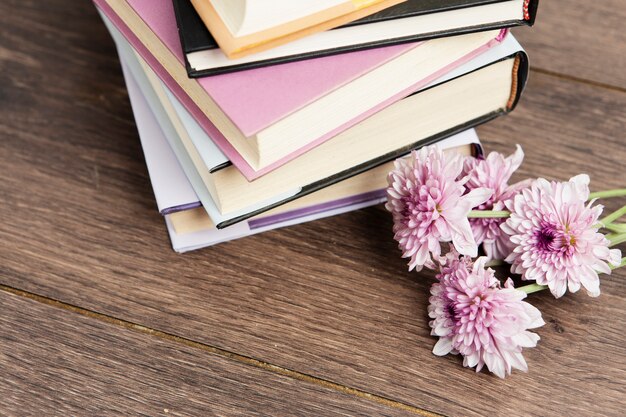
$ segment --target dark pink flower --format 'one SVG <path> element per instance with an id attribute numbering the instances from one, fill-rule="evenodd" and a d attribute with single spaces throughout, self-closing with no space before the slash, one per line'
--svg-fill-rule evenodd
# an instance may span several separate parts
<path id="1" fill-rule="evenodd" d="M 474 239 L 467 216 L 472 208 L 486 201 L 490 195 L 490 191 L 483 188 L 477 188 L 466 194 L 463 181 L 457 179 L 463 167 L 460 155 L 447 156 L 434 145 L 412 152 L 409 157 L 396 160 L 394 170 L 388 174 L 387 202 L 386 207 L 392 214 L 394 222 L 393 231 L 405 258 L 410 258 L 409 269 L 421 270 L 423 266 L 434 268 L 433 258 L 439 257 L 441 253 L 440 242 L 452 242 L 459 252 L 465 255 L 477 256 L 477 245 Z"/>
<path id="2" fill-rule="evenodd" d="M 609 249 L 609 240 L 599 232 L 598 219 L 604 208 L 600 205 L 593 206 L 593 201 L 588 203 L 589 191 L 588 186 L 590 178 L 586 175 L 579 175 L 566 182 L 549 182 L 544 179 L 539 179 L 506 204 L 512 215 L 501 226 L 502 230 L 508 234 L 515 247 L 506 261 L 512 263 L 511 271 L 522 275 L 524 280 L 535 280 L 538 284 L 547 285 L 554 296 L 558 298 L 562 296 L 568 287 L 570 292 L 577 292 L 583 285 L 591 297 L 600 295 L 598 272 L 609 274 L 611 270 L 609 264 L 616 265 L 620 263 L 621 254 L 618 249 Z"/>
<path id="3" fill-rule="evenodd" d="M 484 203 L 475 208 L 475 210 L 493 210 L 498 211 L 505 210 L 506 202 L 510 200 L 524 188 L 528 187 L 532 180 L 528 179 L 512 185 L 507 184 L 512 175 L 522 163 L 524 156 L 522 148 L 518 145 L 514 154 L 505 158 L 501 153 L 493 152 L 488 155 L 486 159 L 480 159 L 472 157 L 466 157 L 462 175 L 468 177 L 465 186 L 469 191 L 478 188 L 486 188 L 492 191 L 491 197 Z M 471 218 L 470 223 L 475 240 L 478 245 L 482 244 L 486 255 L 488 259 L 505 259 L 510 253 L 514 246 L 510 241 L 508 236 L 500 230 L 500 225 L 506 220 L 502 218 Z"/>
<path id="4" fill-rule="evenodd" d="M 433 320 L 429 323 L 432 329 L 431 334 L 440 337 L 433 350 L 434 355 L 460 354 L 464 357 L 463 366 L 476 367 L 477 373 L 484 365 L 493 373 L 502 378 L 511 373 L 512 368 L 527 371 L 527 364 L 522 355 L 522 348 L 535 347 L 540 336 L 527 330 L 539 327 L 544 324 L 539 310 L 523 300 L 526 296 L 525 292 L 514 288 L 510 278 L 502 288 L 492 269 L 485 269 L 486 257 L 478 258 L 473 264 L 468 257 L 458 258 L 458 254 L 453 251 L 442 259 L 441 273 L 436 276 L 440 281 L 432 285 L 428 313 Z"/>

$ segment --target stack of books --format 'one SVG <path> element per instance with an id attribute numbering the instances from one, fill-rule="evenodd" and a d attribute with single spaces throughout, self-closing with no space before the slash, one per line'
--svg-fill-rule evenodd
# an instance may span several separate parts
<path id="1" fill-rule="evenodd" d="M 507 28 L 519 25 L 533 25 L 538 1 L 534 0 L 94 0 L 117 46 L 159 210 L 164 216 L 174 250 L 182 252 L 272 229 L 346 212 L 385 201 L 386 176 L 394 159 L 405 156 L 412 150 L 434 142 L 451 152 L 477 155 L 482 151 L 473 127 L 514 110 L 528 77 L 528 57 Z"/>

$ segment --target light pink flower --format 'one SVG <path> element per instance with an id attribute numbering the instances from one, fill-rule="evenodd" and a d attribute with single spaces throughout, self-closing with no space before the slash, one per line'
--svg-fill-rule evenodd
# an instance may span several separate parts
<path id="1" fill-rule="evenodd" d="M 438 274 L 439 282 L 432 285 L 428 313 L 433 320 L 429 323 L 432 329 L 430 334 L 440 337 L 433 350 L 434 355 L 460 354 L 464 357 L 463 366 L 476 367 L 477 373 L 486 365 L 489 371 L 502 378 L 510 374 L 513 368 L 527 372 L 527 364 L 522 354 L 522 349 L 536 346 L 539 336 L 527 330 L 539 327 L 544 324 L 539 310 L 523 300 L 526 296 L 525 292 L 515 289 L 510 278 L 502 288 L 492 269 L 485 269 L 486 257 L 480 257 L 473 263 L 468 259 L 454 260 L 449 256 L 442 268 L 442 272 Z"/>
<path id="2" fill-rule="evenodd" d="M 452 242 L 460 253 L 472 256 L 477 256 L 477 245 L 473 237 L 467 216 L 471 209 L 487 200 L 490 195 L 490 190 L 478 188 L 464 195 L 463 180 L 456 180 L 463 167 L 460 155 L 447 156 L 434 145 L 412 152 L 409 157 L 395 160 L 395 169 L 388 175 L 387 201 L 386 208 L 392 213 L 394 222 L 393 231 L 405 258 L 410 258 L 409 269 L 421 270 L 424 265 L 434 268 L 433 257 L 437 258 L 441 253 L 440 242 Z"/>
<path id="3" fill-rule="evenodd" d="M 505 210 L 505 203 L 510 200 L 524 188 L 528 187 L 533 180 L 529 179 L 511 185 L 507 184 L 512 175 L 522 163 L 524 156 L 521 146 L 517 145 L 515 153 L 505 158 L 501 153 L 491 152 L 486 159 L 480 159 L 473 157 L 466 157 L 462 175 L 467 176 L 465 187 L 469 190 L 480 188 L 486 188 L 492 190 L 492 195 L 486 202 L 478 206 L 474 210 L 493 210 L 498 211 Z M 506 219 L 500 218 L 471 218 L 470 223 L 475 240 L 478 245 L 482 244 L 486 255 L 488 259 L 505 259 L 511 252 L 514 247 L 506 234 L 501 231 L 500 226 Z"/>
<path id="4" fill-rule="evenodd" d="M 558 298 L 562 296 L 568 287 L 570 292 L 577 292 L 583 285 L 591 297 L 600 295 L 598 272 L 610 274 L 609 264 L 615 265 L 619 264 L 621 256 L 619 249 L 609 250 L 609 240 L 598 231 L 598 219 L 604 208 L 600 205 L 592 206 L 593 202 L 586 203 L 589 196 L 589 176 L 579 175 L 566 182 L 550 182 L 540 178 L 506 205 L 512 214 L 500 228 L 509 235 L 515 247 L 506 261 L 512 263 L 511 271 L 522 275 L 524 280 L 535 280 L 538 284 L 547 285 L 554 296 Z"/>

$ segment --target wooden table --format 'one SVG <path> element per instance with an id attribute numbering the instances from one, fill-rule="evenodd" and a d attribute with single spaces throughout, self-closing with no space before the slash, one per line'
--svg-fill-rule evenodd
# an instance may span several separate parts
<path id="1" fill-rule="evenodd" d="M 381 415 L 549 415 L 562 416 L 623 415 L 626 404 L 626 272 L 603 278 L 601 298 L 591 299 L 582 291 L 556 302 L 548 293 L 532 295 L 532 302 L 542 310 L 545 321 L 538 347 L 525 351 L 530 373 L 516 372 L 505 380 L 462 367 L 460 357 L 434 357 L 426 312 L 431 273 L 408 273 L 392 238 L 390 217 L 381 206 L 256 236 L 180 256 L 171 250 L 162 218 L 157 212 L 114 45 L 89 1 L 6 0 L 0 3 L 0 346 L 0 415 Z M 566 179 L 582 171 L 591 174 L 593 190 L 626 185 L 626 31 L 622 30 L 626 12 L 623 1 L 549 0 L 541 3 L 536 28 L 514 31 L 529 52 L 533 67 L 527 91 L 515 113 L 478 129 L 487 149 L 511 152 L 519 142 L 528 156 L 518 175 Z M 624 204 L 624 200 L 607 202 L 610 209 Z"/>

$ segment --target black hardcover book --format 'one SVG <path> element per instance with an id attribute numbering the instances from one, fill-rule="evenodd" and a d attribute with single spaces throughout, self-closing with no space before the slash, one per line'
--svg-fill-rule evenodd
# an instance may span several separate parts
<path id="1" fill-rule="evenodd" d="M 231 61 L 221 51 L 189 0 L 173 0 L 176 17 L 188 74 L 194 78 L 250 69 L 342 53 L 351 52 L 372 48 L 425 40 L 486 30 L 533 24 L 537 13 L 538 0 L 410 0 L 359 20 L 324 33 L 322 38 L 317 34 L 274 49 Z"/>

